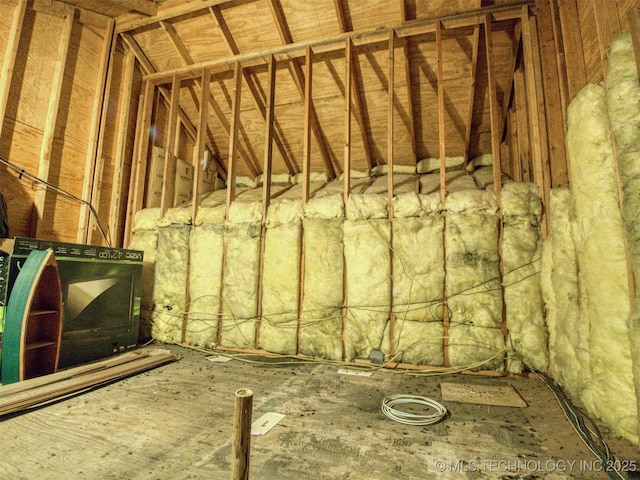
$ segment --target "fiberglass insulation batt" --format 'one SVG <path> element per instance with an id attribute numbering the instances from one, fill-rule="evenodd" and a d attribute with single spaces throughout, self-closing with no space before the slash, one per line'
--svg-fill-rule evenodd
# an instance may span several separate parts
<path id="1" fill-rule="evenodd" d="M 540 284 L 541 248 L 540 222 L 541 218 L 541 205 L 537 186 L 532 183 L 520 183 L 510 182 L 502 186 L 501 193 L 501 204 L 503 219 L 502 257 L 504 273 L 503 281 L 506 318 L 509 334 L 508 341 L 509 357 L 508 370 L 513 373 L 521 373 L 524 365 L 539 371 L 546 371 L 548 366 L 547 351 L 548 336 L 544 318 L 544 308 Z"/>
<path id="2" fill-rule="evenodd" d="M 300 275 L 301 229 L 301 201 L 285 198 L 279 198 L 271 202 L 267 212 L 263 262 L 262 285 L 262 311 L 258 347 L 271 352 L 296 355 Z"/>
<path id="3" fill-rule="evenodd" d="M 630 34 L 628 33 L 617 38 L 611 45 L 608 52 L 609 60 L 607 75 L 605 81 L 608 112 L 612 131 L 616 141 L 618 163 L 623 195 L 622 202 L 622 215 L 626 229 L 632 270 L 635 277 L 635 308 L 629 320 L 631 350 L 636 392 L 640 392 L 640 88 L 636 63 Z"/>
<path id="4" fill-rule="evenodd" d="M 494 192 L 482 190 L 464 190 L 450 193 L 446 198 L 445 245 L 446 290 L 449 314 L 449 358 L 452 368 L 474 368 L 503 370 L 504 337 L 501 329 L 502 317 L 502 295 L 498 248 L 498 226 L 497 207 Z"/>
<path id="5" fill-rule="evenodd" d="M 572 240 L 569 214 L 570 202 L 570 193 L 568 188 L 557 188 L 551 190 L 550 198 L 549 233 L 543 244 L 543 260 L 541 278 L 546 310 L 546 318 L 549 334 L 549 362 L 552 376 L 575 402 L 581 398 L 582 392 L 589 379 L 589 369 L 576 367 L 589 365 L 589 325 L 587 319 L 579 317 L 579 289 L 575 247 Z"/>
<path id="6" fill-rule="evenodd" d="M 157 253 L 158 233 L 157 225 L 160 218 L 160 208 L 149 208 L 137 212 L 135 216 L 133 236 L 128 248 L 138 250 L 144 251 L 142 271 L 141 288 L 141 300 L 139 333 L 141 338 L 146 339 L 151 337 L 152 324 L 153 324 L 155 269 Z"/>
<path id="7" fill-rule="evenodd" d="M 217 190 L 203 200 L 191 231 L 190 242 L 190 256 L 189 288 L 190 300 L 185 336 L 186 343 L 200 347 L 211 348 L 215 347 L 217 341 L 221 286 L 224 243 L 224 227 L 226 190 Z"/>
<path id="8" fill-rule="evenodd" d="M 390 315 L 391 289 L 390 225 L 387 209 L 387 197 L 383 195 L 351 193 L 347 205 L 347 217 L 344 222 L 344 252 L 346 275 L 347 318 L 345 325 L 345 353 L 347 361 L 357 358 L 369 358 L 371 350 L 382 350 L 385 329 Z"/>
<path id="9" fill-rule="evenodd" d="M 154 339 L 167 343 L 182 343 L 183 314 L 185 310 L 186 289 L 189 261 L 190 213 L 190 207 L 183 207 L 184 212 L 179 212 L 178 208 L 168 210 L 164 217 L 159 221 L 157 255 L 155 273 L 154 299 L 155 307 L 153 318 L 152 334 Z M 174 221 L 183 221 L 186 223 L 174 223 Z M 180 217 L 180 213 L 186 215 L 184 218 Z"/>
<path id="10" fill-rule="evenodd" d="M 309 356 L 338 360 L 342 360 L 342 316 L 344 263 L 343 252 L 343 222 L 344 212 L 342 194 L 338 193 L 321 195 L 327 191 L 322 191 L 305 205 L 303 218 L 305 265 L 304 270 L 304 284 L 299 341 L 300 353 Z"/>
<path id="11" fill-rule="evenodd" d="M 581 90 L 569 105 L 568 116 L 567 150 L 571 164 L 572 220 L 572 232 L 578 258 L 580 291 L 580 315 L 590 326 L 589 348 L 590 352 L 590 382 L 583 392 L 582 401 L 587 409 L 601 418 L 619 434 L 633 441 L 637 440 L 637 410 L 635 390 L 633 381 L 628 322 L 630 307 L 623 223 L 619 205 L 618 187 L 611 134 L 607 114 L 604 87 L 591 84 Z M 586 368 L 576 362 L 573 368 Z"/>
<path id="12" fill-rule="evenodd" d="M 239 348 L 255 348 L 255 335 L 257 316 L 260 245 L 262 210 L 262 201 L 246 201 L 236 200 L 230 204 L 229 219 L 225 224 L 224 244 L 226 253 L 223 271 L 223 311 L 221 331 L 221 345 L 226 347 Z"/>
<path id="13" fill-rule="evenodd" d="M 443 239 L 444 219 L 439 210 L 439 193 L 428 195 L 419 195 L 415 193 L 400 193 L 394 197 L 393 244 L 393 308 L 396 318 L 393 341 L 396 361 L 413 364 L 439 366 L 443 365 L 443 328 L 444 258 L 444 244 Z M 390 335 L 385 335 L 386 342 Z M 386 345 L 385 350 L 391 350 Z"/>

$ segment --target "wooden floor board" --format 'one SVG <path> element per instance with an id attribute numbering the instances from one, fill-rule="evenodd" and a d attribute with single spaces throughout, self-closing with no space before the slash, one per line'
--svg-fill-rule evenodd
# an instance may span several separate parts
<path id="1" fill-rule="evenodd" d="M 379 411 L 383 396 L 394 394 L 422 395 L 442 402 L 439 383 L 462 378 L 458 376 L 432 377 L 375 372 L 370 377 L 339 375 L 337 366 L 318 364 L 295 365 L 251 364 L 235 360 L 225 363 L 209 362 L 206 354 L 174 346 L 167 346 L 181 357 L 178 361 L 26 413 L 1 419 L 2 451 L 0 458 L 0 478 L 25 479 L 47 478 L 118 479 L 229 479 L 234 393 L 238 388 L 249 388 L 254 392 L 253 419 L 272 411 L 286 416 L 264 436 L 251 437 L 251 480 L 291 479 L 384 479 L 465 478 L 456 468 L 460 460 L 475 468 L 486 467 L 480 476 L 470 471 L 466 478 L 502 478 L 506 475 L 535 475 L 545 478 L 541 471 L 506 471 L 486 462 L 534 459 L 543 463 L 564 460 L 589 461 L 594 459 L 568 424 L 547 387 L 537 379 L 510 377 L 507 383 L 512 384 L 530 406 L 518 408 L 445 402 L 451 416 L 440 424 L 425 427 L 407 426 L 388 419 Z M 611 449 L 622 459 L 634 459 L 635 446 L 609 436 Z M 552 478 L 598 479 L 607 477 L 597 472 L 556 472 Z M 508 379 L 474 377 L 474 382 L 503 383 Z M 437 472 L 437 460 L 445 462 L 445 471 Z"/>

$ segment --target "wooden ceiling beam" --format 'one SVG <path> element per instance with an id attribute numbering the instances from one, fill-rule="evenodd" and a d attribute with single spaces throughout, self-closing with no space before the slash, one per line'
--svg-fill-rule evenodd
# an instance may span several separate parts
<path id="1" fill-rule="evenodd" d="M 325 166 L 326 173 L 330 179 L 336 178 L 336 170 L 324 140 L 324 136 L 320 126 L 316 111 L 313 107 L 310 112 L 310 117 L 311 127 L 323 161 Z M 269 5 L 282 41 L 284 45 L 294 44 L 292 36 L 279 0 L 270 0 Z M 289 69 L 295 84 L 303 100 L 305 99 L 304 74 L 300 65 L 296 59 L 292 59 L 289 63 Z"/>
<path id="2" fill-rule="evenodd" d="M 375 165 L 371 150 L 371 143 L 369 137 L 370 126 L 368 118 L 365 114 L 363 106 L 364 102 L 358 83 L 358 68 L 352 52 L 353 43 L 351 37 L 346 41 L 351 50 L 351 58 L 352 66 L 348 69 L 351 77 L 348 82 L 345 79 L 345 85 L 348 83 L 352 86 L 353 92 L 353 99 L 355 106 L 355 111 L 356 119 L 360 127 L 364 148 L 365 157 L 370 171 Z M 336 14 L 341 31 L 345 33 L 353 29 L 347 23 L 342 4 L 340 0 L 334 0 Z M 347 57 L 346 48 L 345 49 L 345 58 Z"/>
<path id="3" fill-rule="evenodd" d="M 347 32 L 328 39 L 288 44 L 258 52 L 253 52 L 211 61 L 200 62 L 189 66 L 146 75 L 144 79 L 156 84 L 169 83 L 174 73 L 184 78 L 195 78 L 201 75 L 203 68 L 209 68 L 213 74 L 231 71 L 236 62 L 242 63 L 244 68 L 259 65 L 264 66 L 269 55 L 274 55 L 277 61 L 297 60 L 305 56 L 307 47 L 312 47 L 314 54 L 335 52 L 344 50 L 346 40 L 351 37 L 356 47 L 381 43 L 388 41 L 389 29 L 374 29 L 369 31 L 359 32 Z M 479 12 L 474 11 L 467 14 L 443 17 L 439 20 L 447 30 L 472 27 L 484 24 L 485 12 L 490 12 L 495 23 L 520 19 L 520 6 L 533 4 L 534 0 L 524 0 L 515 6 L 486 8 Z M 435 32 L 435 19 L 411 21 L 393 28 L 399 38 L 421 35 Z"/>
<path id="4" fill-rule="evenodd" d="M 151 0 L 59 0 L 65 3 L 83 9 L 95 12 L 104 15 L 113 16 L 113 9 L 126 10 L 150 17 L 157 15 L 158 11 L 158 6 L 156 2 Z"/>
<path id="5" fill-rule="evenodd" d="M 240 54 L 239 49 L 224 18 L 220 9 L 218 6 L 213 6 L 208 9 L 214 18 L 222 33 L 230 53 L 235 56 Z M 274 140 L 290 175 L 295 175 L 297 172 L 295 167 L 294 167 L 283 142 L 284 134 L 277 120 L 274 117 Z M 267 111 L 265 106 L 262 101 L 255 79 L 246 68 L 243 72 L 244 79 L 251 93 L 252 98 L 258 110 L 266 122 L 267 119 Z"/>

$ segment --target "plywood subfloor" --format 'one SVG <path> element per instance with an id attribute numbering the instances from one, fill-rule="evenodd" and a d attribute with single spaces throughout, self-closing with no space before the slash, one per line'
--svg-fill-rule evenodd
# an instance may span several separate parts
<path id="1" fill-rule="evenodd" d="M 367 377 L 337 374 L 338 366 L 318 364 L 249 364 L 235 360 L 221 364 L 209 361 L 206 354 L 171 345 L 171 349 L 182 357 L 179 361 L 0 422 L 2 451 L 0 458 L 0 478 L 23 479 L 57 478 L 108 479 L 229 479 L 234 393 L 238 388 L 249 388 L 254 392 L 253 419 L 269 411 L 286 415 L 267 435 L 251 438 L 251 480 L 408 479 L 510 478 L 593 479 L 608 478 L 602 473 L 588 471 L 594 460 L 565 419 L 550 391 L 539 380 L 524 378 L 473 378 L 488 385 L 512 384 L 530 406 L 519 408 L 444 402 L 452 414 L 445 422 L 429 427 L 404 426 L 388 419 L 379 411 L 383 396 L 393 394 L 415 394 L 441 401 L 440 381 L 461 381 L 470 377 L 420 377 L 382 372 Z M 635 460 L 638 450 L 628 442 L 608 436 L 610 446 L 620 460 Z"/>

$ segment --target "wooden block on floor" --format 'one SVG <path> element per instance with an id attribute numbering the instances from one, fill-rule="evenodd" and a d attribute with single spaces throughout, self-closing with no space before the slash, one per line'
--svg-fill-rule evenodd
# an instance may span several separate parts
<path id="1" fill-rule="evenodd" d="M 441 389 L 442 399 L 445 401 L 452 401 L 466 403 L 471 403 L 485 405 L 516 407 L 522 408 L 529 406 L 514 387 L 510 384 L 496 385 L 485 385 L 465 383 L 441 382 Z"/>

